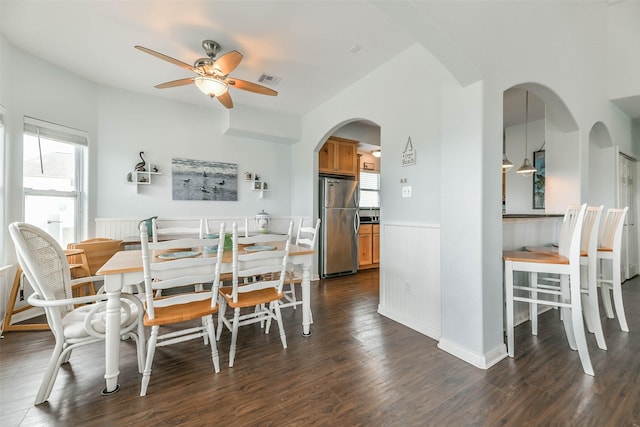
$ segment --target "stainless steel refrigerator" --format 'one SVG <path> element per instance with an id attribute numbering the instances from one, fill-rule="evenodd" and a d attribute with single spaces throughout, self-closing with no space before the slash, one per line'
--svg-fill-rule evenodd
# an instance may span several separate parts
<path id="1" fill-rule="evenodd" d="M 358 237 L 359 221 L 358 210 L 359 188 L 358 181 L 331 177 L 321 177 L 319 186 L 320 196 L 321 240 L 320 238 L 321 260 L 320 272 L 322 277 L 328 277 L 356 273 L 358 268 Z"/>

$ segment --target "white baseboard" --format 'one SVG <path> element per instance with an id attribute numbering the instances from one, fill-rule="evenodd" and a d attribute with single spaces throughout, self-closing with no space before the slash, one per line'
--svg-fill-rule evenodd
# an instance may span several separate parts
<path id="1" fill-rule="evenodd" d="M 503 342 L 483 355 L 472 352 L 465 348 L 461 347 L 445 338 L 441 338 L 438 344 L 438 348 L 464 361 L 481 369 L 487 369 L 494 365 L 508 356 L 506 346 Z"/>

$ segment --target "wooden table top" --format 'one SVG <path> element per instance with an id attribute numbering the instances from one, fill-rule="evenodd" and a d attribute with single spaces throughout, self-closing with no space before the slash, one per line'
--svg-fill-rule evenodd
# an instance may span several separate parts
<path id="1" fill-rule="evenodd" d="M 117 252 L 97 271 L 96 275 L 105 275 L 129 273 L 142 271 L 142 250 L 127 250 Z M 316 251 L 307 247 L 295 245 L 290 245 L 289 257 L 293 257 L 312 254 Z M 232 251 L 223 251 L 223 263 L 232 263 Z M 284 242 L 267 243 L 275 246 L 277 250 L 284 250 Z M 155 256 L 153 256 L 153 262 L 164 262 Z M 202 250 L 202 254 L 198 257 L 205 257 L 210 254 L 205 254 Z M 238 253 L 250 253 L 241 250 Z"/>

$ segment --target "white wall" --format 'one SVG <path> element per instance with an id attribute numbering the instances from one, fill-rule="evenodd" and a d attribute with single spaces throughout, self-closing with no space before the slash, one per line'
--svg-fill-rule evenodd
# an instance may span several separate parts
<path id="1" fill-rule="evenodd" d="M 441 212 L 442 114 L 442 84 L 457 85 L 453 79 L 433 57 L 419 45 L 414 45 L 303 118 L 302 142 L 294 147 L 294 173 L 298 182 L 317 187 L 313 180 L 316 159 L 307 153 L 317 150 L 323 141 L 344 123 L 354 119 L 365 119 L 380 125 L 382 157 L 381 217 L 383 221 L 381 235 L 381 295 L 379 311 L 406 325 L 436 338 L 440 336 L 440 258 L 432 254 L 433 245 L 439 246 L 438 228 Z M 401 155 L 410 136 L 417 155 L 417 165 L 401 167 Z M 412 230 L 412 236 L 423 236 L 425 239 L 413 239 L 412 244 L 403 251 L 394 250 L 398 241 L 407 242 L 403 235 L 406 230 Z M 394 91 L 377 92 L 378 81 L 394 74 Z M 301 189 L 295 193 L 295 204 L 302 207 L 310 199 L 308 189 Z M 413 198 L 401 198 L 401 185 L 412 185 Z M 409 304 L 402 294 L 421 296 L 421 304 Z M 400 184 L 400 178 L 407 178 L 407 184 Z"/>
<path id="2" fill-rule="evenodd" d="M 89 172 L 88 229 L 84 231 L 86 236 L 93 236 L 95 217 L 143 218 L 153 215 L 176 217 L 236 217 L 253 216 L 262 209 L 275 216 L 291 216 L 291 147 L 287 144 L 223 134 L 229 125 L 225 111 L 199 107 L 97 85 L 15 48 L 2 37 L 2 100 L 6 108 L 7 151 L 7 168 L 3 170 L 6 180 L 6 223 L 22 220 L 22 132 L 24 115 L 89 132 Z M 171 161 L 172 157 L 180 157 L 236 163 L 240 174 L 249 171 L 259 174 L 270 185 L 262 200 L 247 182 L 238 181 L 238 202 L 171 201 Z M 154 177 L 152 185 L 141 186 L 138 195 L 134 186 L 126 183 L 126 175 L 139 160 L 138 151 L 145 151 L 149 162 L 157 165 L 163 175 Z M 15 262 L 15 255 L 9 239 L 3 239 L 6 262 Z M 291 120 L 286 118 L 286 128 L 291 129 Z M 274 139 L 283 140 L 281 134 Z"/>
<path id="3" fill-rule="evenodd" d="M 506 142 L 505 149 L 508 159 L 515 165 L 512 169 L 506 173 L 505 180 L 506 178 L 506 214 L 544 214 L 545 210 L 534 210 L 532 201 L 533 185 L 533 177 L 526 177 L 516 173 L 517 169 L 521 166 L 524 160 L 525 152 L 524 124 L 512 126 L 505 129 Z M 526 156 L 533 165 L 533 152 L 539 150 L 545 137 L 545 120 L 529 121 L 528 128 L 528 148 Z M 545 144 L 545 151 L 550 152 L 550 144 Z M 547 167 L 546 171 L 547 177 L 551 173 Z"/>
<path id="4" fill-rule="evenodd" d="M 338 129 L 333 134 L 333 136 L 356 140 L 362 143 L 365 143 L 371 145 L 380 146 L 380 128 L 376 125 L 359 121 L 357 122 L 353 122 L 346 124 Z"/>
<path id="5" fill-rule="evenodd" d="M 96 96 L 96 85 L 13 47 L 7 40 L 0 36 L 2 40 L 2 79 L 3 84 L 2 101 L 7 110 L 6 121 L 7 140 L 5 170 L 6 183 L 5 200 L 6 204 L 4 230 L 9 223 L 22 219 L 22 140 L 24 115 L 85 131 L 89 133 L 89 170 L 95 170 L 96 165 L 97 129 Z M 16 262 L 15 253 L 10 239 L 4 238 L 5 262 Z M 88 203 L 88 217 L 93 218 L 95 211 L 95 198 Z M 95 194 L 95 174 L 89 177 L 89 192 Z"/>
<path id="6" fill-rule="evenodd" d="M 290 216 L 291 149 L 289 145 L 221 134 L 226 118 L 225 112 L 215 108 L 209 109 L 101 86 L 98 99 L 99 133 L 98 194 L 97 217 L 148 217 L 154 215 L 169 217 L 207 217 L 253 216 L 263 209 L 274 216 Z M 185 158 L 238 164 L 238 202 L 196 201 L 173 201 L 171 191 L 171 162 L 172 158 Z M 139 187 L 140 193 L 136 195 L 135 186 L 126 183 L 125 177 L 139 160 L 138 151 L 145 151 L 148 163 L 156 164 L 163 175 L 152 177 L 152 184 Z M 269 189 L 261 200 L 258 192 L 252 191 L 250 183 L 242 182 L 244 172 L 253 172 L 269 184 Z"/>
<path id="7" fill-rule="evenodd" d="M 636 48 L 640 43 L 640 2 L 634 1 L 619 1 L 610 5 L 608 9 L 608 27 L 609 31 L 608 44 L 608 73 L 607 78 L 609 95 L 613 99 L 634 96 L 640 96 L 640 80 L 638 76 L 640 72 L 640 57 Z"/>

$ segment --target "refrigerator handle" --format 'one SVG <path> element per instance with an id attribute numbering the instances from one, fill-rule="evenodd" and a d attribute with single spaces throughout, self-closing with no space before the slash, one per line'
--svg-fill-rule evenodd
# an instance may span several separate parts
<path id="1" fill-rule="evenodd" d="M 355 234 L 358 234 L 359 232 L 360 218 L 359 213 L 356 209 L 356 213 L 354 217 L 354 224 Z"/>

